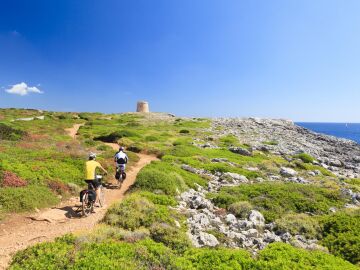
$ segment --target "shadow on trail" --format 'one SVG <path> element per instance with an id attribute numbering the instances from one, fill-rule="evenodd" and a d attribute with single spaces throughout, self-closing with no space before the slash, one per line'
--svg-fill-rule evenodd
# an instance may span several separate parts
<path id="1" fill-rule="evenodd" d="M 60 208 L 56 208 L 63 211 L 65 211 L 65 216 L 68 218 L 80 218 L 82 217 L 81 212 L 81 208 L 77 206 L 67 206 Z M 75 207 L 75 211 L 74 209 Z"/>

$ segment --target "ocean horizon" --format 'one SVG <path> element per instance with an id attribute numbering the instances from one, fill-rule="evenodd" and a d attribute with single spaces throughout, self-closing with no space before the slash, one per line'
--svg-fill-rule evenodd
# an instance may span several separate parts
<path id="1" fill-rule="evenodd" d="M 340 138 L 349 139 L 354 141 L 360 144 L 360 123 L 336 123 L 314 122 L 295 122 L 296 125 L 303 127 L 315 132 L 334 136 Z"/>

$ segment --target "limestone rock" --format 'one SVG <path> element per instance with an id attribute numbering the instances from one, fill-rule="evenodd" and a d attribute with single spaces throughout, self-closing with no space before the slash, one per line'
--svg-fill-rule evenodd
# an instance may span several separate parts
<path id="1" fill-rule="evenodd" d="M 249 215 L 248 219 L 255 225 L 253 226 L 260 227 L 264 227 L 265 225 L 265 219 L 263 215 L 258 211 L 254 210 L 252 210 Z"/>
<path id="2" fill-rule="evenodd" d="M 295 170 L 290 168 L 282 167 L 280 170 L 280 174 L 285 177 L 293 177 L 297 175 L 298 174 Z"/>

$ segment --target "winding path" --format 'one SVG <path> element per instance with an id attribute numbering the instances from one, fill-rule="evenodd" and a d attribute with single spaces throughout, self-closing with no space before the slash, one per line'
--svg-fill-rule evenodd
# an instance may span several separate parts
<path id="1" fill-rule="evenodd" d="M 58 237 L 67 233 L 90 230 L 102 219 L 109 205 L 114 202 L 122 200 L 125 193 L 134 182 L 139 171 L 146 165 L 157 158 L 156 157 L 143 154 L 138 154 L 139 160 L 130 170 L 127 174 L 127 178 L 120 189 L 105 189 L 106 206 L 102 208 L 96 208 L 96 212 L 88 217 L 82 218 L 75 210 L 80 204 L 78 197 L 72 198 L 51 209 L 45 209 L 34 215 L 17 214 L 0 222 L 0 269 L 6 269 L 11 259 L 11 256 L 18 251 L 35 244 L 46 241 L 50 241 Z M 75 139 L 78 130 L 81 125 L 77 124 L 71 129 L 67 129 L 67 133 Z M 115 150 L 119 149 L 117 144 L 107 144 Z"/>

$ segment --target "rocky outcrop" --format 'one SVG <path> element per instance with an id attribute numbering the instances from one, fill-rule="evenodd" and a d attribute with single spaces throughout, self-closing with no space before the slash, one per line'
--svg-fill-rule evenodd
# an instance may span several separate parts
<path id="1" fill-rule="evenodd" d="M 353 141 L 334 137 L 316 133 L 296 125 L 292 122 L 287 120 L 261 119 L 255 118 L 218 118 L 213 120 L 213 125 L 211 130 L 218 136 L 229 135 L 229 134 L 237 136 L 241 143 L 251 145 L 253 150 L 265 151 L 284 156 L 288 155 L 290 156 L 301 153 L 307 153 L 313 156 L 318 160 L 318 164 L 328 169 L 338 176 L 352 178 L 356 178 L 360 177 L 360 145 Z"/>
<path id="2" fill-rule="evenodd" d="M 263 249 L 267 244 L 280 241 L 300 245 L 305 248 L 316 248 L 316 240 L 308 240 L 302 236 L 293 236 L 287 232 L 275 232 L 275 224 L 272 223 L 266 224 L 264 216 L 260 212 L 255 209 L 251 210 L 247 218 L 239 219 L 234 214 L 224 212 L 212 203 L 212 201 L 206 198 L 207 192 L 217 192 L 222 186 L 249 184 L 249 180 L 244 176 L 233 173 L 219 173 L 214 175 L 204 170 L 200 170 L 184 164 L 182 168 L 187 171 L 203 176 L 210 180 L 206 188 L 198 186 L 197 190 L 191 189 L 183 193 L 178 197 L 179 203 L 176 209 L 181 212 L 187 215 L 188 234 L 195 247 L 201 247 L 205 246 L 214 247 L 220 244 L 228 247 L 237 248 L 235 247 L 245 248 L 255 253 L 259 250 Z M 217 239 L 216 235 L 222 235 L 221 239 Z M 298 240 L 297 237 L 303 241 Z"/>

